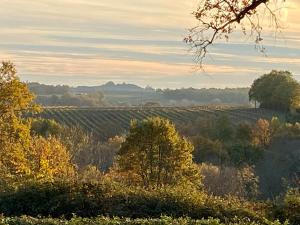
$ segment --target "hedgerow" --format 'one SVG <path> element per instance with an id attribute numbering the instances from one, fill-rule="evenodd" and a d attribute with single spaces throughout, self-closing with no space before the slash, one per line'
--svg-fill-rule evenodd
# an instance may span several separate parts
<path id="1" fill-rule="evenodd" d="M 0 225 L 284 225 L 288 225 L 288 223 L 281 223 L 277 221 L 272 222 L 266 220 L 262 222 L 255 222 L 248 220 L 236 220 L 232 222 L 224 223 L 217 219 L 210 218 L 206 219 L 195 220 L 188 218 L 173 218 L 164 216 L 156 219 L 137 219 L 121 218 L 113 217 L 115 218 L 104 217 L 88 218 L 74 217 L 69 220 L 62 219 L 44 218 L 36 218 L 24 216 L 22 217 L 0 217 Z"/>
<path id="2" fill-rule="evenodd" d="M 158 218 L 162 215 L 172 216 L 177 218 L 185 216 L 195 219 L 207 218 L 211 217 L 219 219 L 223 221 L 231 220 L 236 217 L 241 218 L 248 218 L 254 221 L 261 221 L 265 214 L 260 204 L 249 203 L 238 200 L 234 198 L 228 199 L 210 196 L 200 191 L 178 187 L 176 188 L 167 188 L 156 190 L 145 190 L 138 188 L 132 188 L 104 183 L 100 184 L 84 183 L 78 183 L 57 182 L 53 183 L 49 183 L 29 185 L 12 192 L 0 193 L 0 212 L 6 216 L 19 216 L 23 215 L 34 216 L 46 216 L 71 218 L 73 214 L 83 217 L 94 217 L 99 215 L 138 218 Z"/>

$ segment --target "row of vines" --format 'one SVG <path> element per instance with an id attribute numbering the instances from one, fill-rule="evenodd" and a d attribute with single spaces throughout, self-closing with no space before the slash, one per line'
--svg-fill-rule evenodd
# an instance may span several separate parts
<path id="1" fill-rule="evenodd" d="M 89 132 L 93 132 L 94 133 L 104 140 L 113 136 L 125 133 L 128 129 L 132 119 L 136 119 L 140 120 L 149 117 L 157 116 L 169 119 L 175 123 L 187 123 L 195 121 L 195 120 L 207 117 L 217 117 L 225 114 L 228 118 L 237 123 L 244 121 L 252 123 L 261 118 L 271 119 L 274 116 L 281 116 L 270 110 L 247 108 L 240 108 L 208 106 L 201 106 L 199 107 L 169 107 L 147 108 L 45 108 L 43 112 L 39 115 L 43 118 L 52 119 L 68 126 L 78 126 Z"/>

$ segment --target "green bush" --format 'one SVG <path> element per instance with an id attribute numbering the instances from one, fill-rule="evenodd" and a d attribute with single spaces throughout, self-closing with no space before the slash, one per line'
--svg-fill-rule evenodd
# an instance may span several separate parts
<path id="1" fill-rule="evenodd" d="M 10 218 L 4 217 L 0 218 L 0 225 L 282 225 L 278 221 L 272 222 L 266 220 L 260 223 L 252 222 L 248 220 L 239 220 L 237 219 L 233 222 L 223 223 L 219 221 L 221 220 L 211 218 L 207 219 L 195 220 L 188 218 L 179 218 L 175 219 L 170 217 L 165 217 L 165 216 L 155 219 L 140 219 L 118 218 L 99 217 L 93 218 L 86 218 L 74 217 L 70 220 L 47 218 L 37 218 L 27 217 L 16 217 Z M 284 224 L 287 225 L 287 223 Z"/>
<path id="2" fill-rule="evenodd" d="M 276 218 L 280 219 L 281 221 L 288 220 L 291 224 L 295 225 L 299 225 L 300 223 L 300 190 L 298 189 L 290 189 L 286 194 L 284 197 L 283 201 L 279 201 L 281 202 L 275 206 L 274 215 L 272 215 Z"/>
<path id="3" fill-rule="evenodd" d="M 162 215 L 177 217 L 187 216 L 194 219 L 214 217 L 222 221 L 231 220 L 235 217 L 246 218 L 260 222 L 265 214 L 260 210 L 252 210 L 259 207 L 256 205 L 234 199 L 229 199 L 214 197 L 198 191 L 185 188 L 168 188 L 157 190 L 130 189 L 125 187 L 120 187 L 105 183 L 100 184 L 78 183 L 49 183 L 47 184 L 40 184 L 24 187 L 14 192 L 4 193 L 0 194 L 0 214 L 2 213 L 6 216 L 19 216 L 23 215 L 36 216 L 46 216 L 71 218 L 73 214 L 84 217 L 93 217 L 98 215 L 137 218 L 158 218 Z"/>

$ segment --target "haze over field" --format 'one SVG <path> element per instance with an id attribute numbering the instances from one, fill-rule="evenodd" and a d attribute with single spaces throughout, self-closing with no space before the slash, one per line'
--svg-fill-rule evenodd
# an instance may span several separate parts
<path id="1" fill-rule="evenodd" d="M 268 58 L 255 51 L 253 42 L 237 34 L 228 44 L 219 42 L 213 48 L 210 56 L 206 59 L 205 72 L 200 71 L 194 72 L 193 56 L 187 52 L 188 48 L 182 41 L 187 33 L 186 29 L 196 24 L 191 12 L 197 7 L 197 0 L 142 0 L 121 0 L 113 2 L 108 0 L 62 0 L 58 1 L 46 0 L 2 0 L 0 11 L 0 59 L 13 61 L 16 65 L 22 80 L 27 81 L 36 81 L 49 84 L 88 85 L 98 85 L 108 81 L 134 83 L 144 86 L 149 85 L 159 88 L 202 87 L 226 87 L 249 86 L 256 77 L 273 69 L 289 70 L 295 74 L 296 79 L 300 80 L 299 70 L 300 66 L 299 24 L 300 3 L 296 0 L 289 0 L 287 8 L 283 10 L 281 18 L 285 25 L 285 31 L 274 40 L 271 32 L 265 40 Z"/>

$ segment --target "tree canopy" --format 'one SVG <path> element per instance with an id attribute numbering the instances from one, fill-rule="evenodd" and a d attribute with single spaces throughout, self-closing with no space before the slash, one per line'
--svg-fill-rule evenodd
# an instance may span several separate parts
<path id="1" fill-rule="evenodd" d="M 278 110 L 287 111 L 292 108 L 296 108 L 300 107 L 300 84 L 295 80 L 290 72 L 286 71 L 278 71 L 274 70 L 267 74 L 262 76 L 254 81 L 249 92 L 249 99 L 255 101 L 259 102 L 261 107 L 273 109 Z"/>
<path id="2" fill-rule="evenodd" d="M 131 125 L 130 131 L 118 154 L 118 159 L 117 161 L 118 169 L 126 175 L 134 179 L 143 186 L 148 187 L 160 187 L 164 185 L 173 185 L 185 181 L 196 181 L 197 171 L 194 167 L 192 157 L 193 147 L 191 143 L 179 135 L 174 126 L 169 120 L 156 117 L 140 121 L 133 121 Z"/>
<path id="3" fill-rule="evenodd" d="M 38 108 L 33 102 L 34 96 L 29 90 L 26 84 L 21 82 L 18 77 L 16 70 L 13 64 L 9 62 L 2 62 L 0 69 L 0 188 L 14 188 L 20 183 L 38 179 L 41 180 L 52 180 L 57 177 L 62 176 L 68 176 L 75 171 L 71 163 L 69 154 L 59 141 L 53 138 L 47 139 L 40 138 L 36 136 L 31 136 L 31 124 L 30 120 L 24 118 L 24 114 L 37 112 Z"/>

